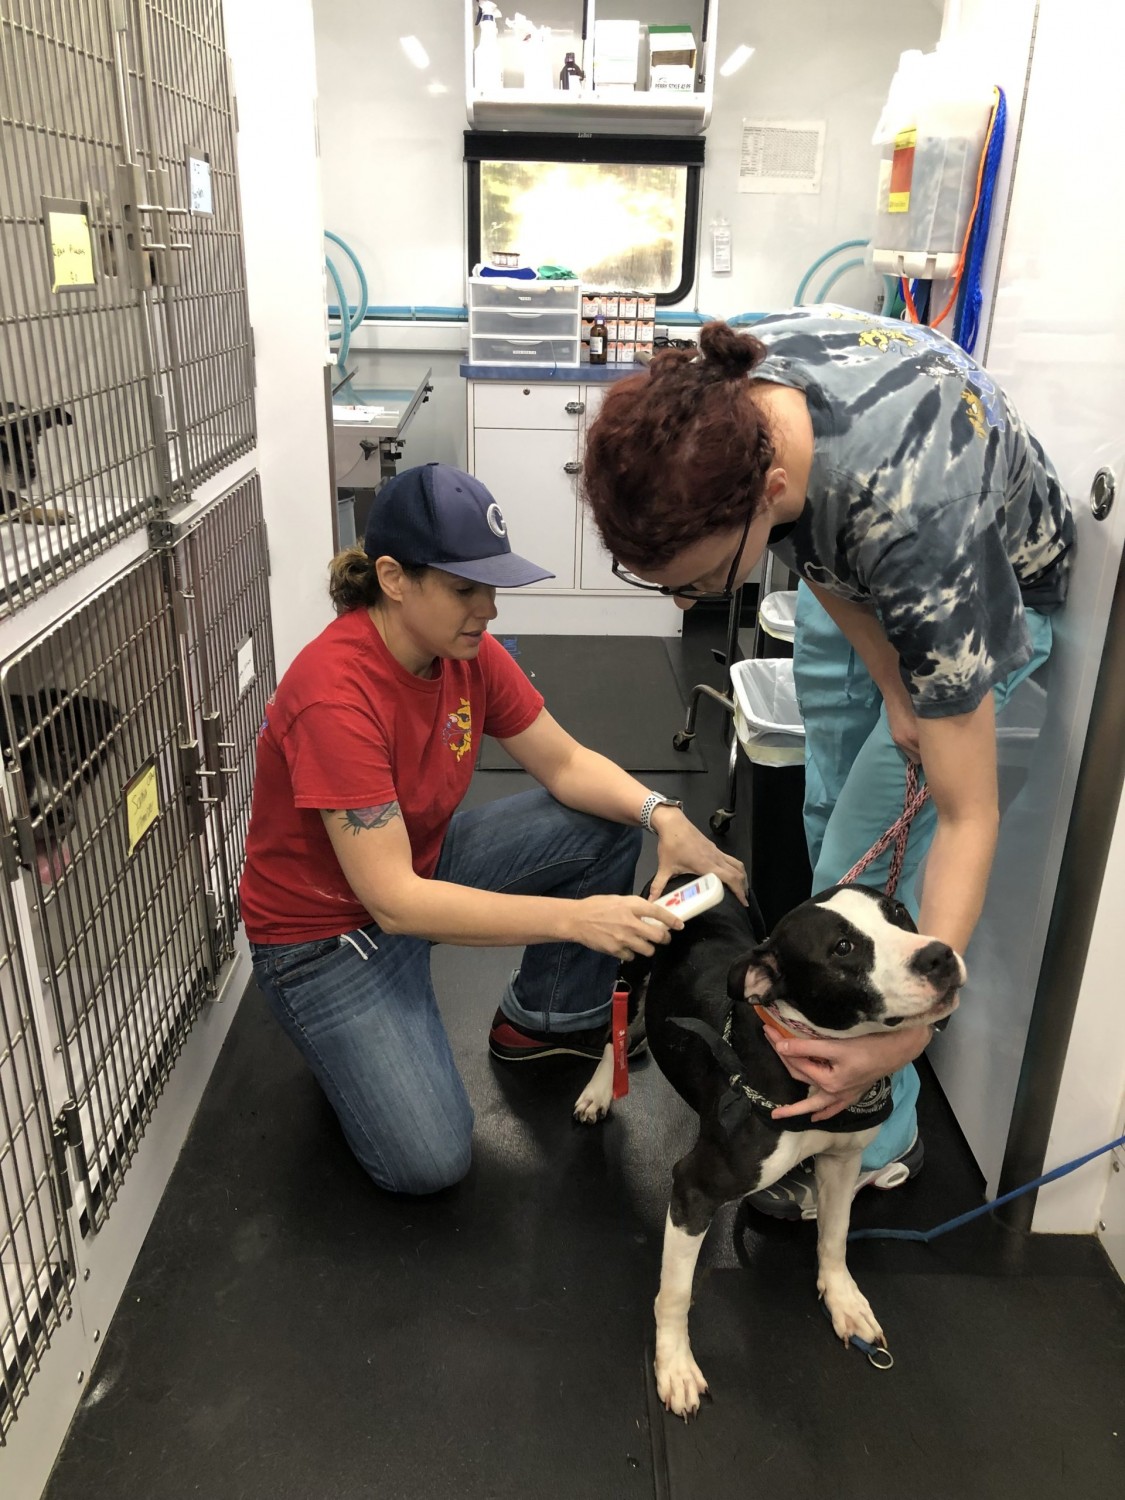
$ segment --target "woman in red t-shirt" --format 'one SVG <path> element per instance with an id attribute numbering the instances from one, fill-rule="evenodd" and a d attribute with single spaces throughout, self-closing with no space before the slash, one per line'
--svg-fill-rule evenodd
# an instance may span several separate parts
<path id="1" fill-rule="evenodd" d="M 659 837 L 655 896 L 675 871 L 713 871 L 745 901 L 746 872 L 691 825 L 678 806 L 572 739 L 543 707 L 543 698 L 486 629 L 496 614 L 495 587 L 519 587 L 552 575 L 512 553 L 500 507 L 477 480 L 443 464 L 406 470 L 383 487 L 373 505 L 363 544 L 334 559 L 330 587 L 339 617 L 297 656 L 268 705 L 260 736 L 241 902 L 259 987 L 328 1095 L 356 1157 L 380 1186 L 416 1194 L 458 1181 L 468 1169 L 473 1115 L 438 1010 L 430 978 L 430 945 L 527 946 L 492 1022 L 489 1049 L 506 1062 L 564 1053 L 600 1059 L 617 965 L 666 941 L 680 920 L 632 892 L 642 826 Z M 494 736 L 539 784 L 536 790 L 460 813 L 483 732 Z"/>

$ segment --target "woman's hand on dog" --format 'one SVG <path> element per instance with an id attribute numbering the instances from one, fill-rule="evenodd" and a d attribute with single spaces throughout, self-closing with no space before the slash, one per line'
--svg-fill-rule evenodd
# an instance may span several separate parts
<path id="1" fill-rule="evenodd" d="M 595 951 L 626 961 L 637 955 L 651 956 L 655 950 L 654 945 L 669 943 L 672 931 L 683 927 L 683 921 L 671 912 L 639 896 L 597 895 L 572 902 L 573 916 L 566 938 Z"/>
<path id="2" fill-rule="evenodd" d="M 775 1109 L 771 1116 L 776 1119 L 811 1114 L 812 1123 L 829 1119 L 859 1100 L 880 1078 L 899 1071 L 922 1052 L 933 1034 L 928 1026 L 906 1028 L 892 1034 L 863 1036 L 843 1041 L 796 1037 L 782 1037 L 766 1025 L 766 1036 L 792 1077 L 813 1086 L 813 1091 L 805 1100 Z"/>
<path id="3" fill-rule="evenodd" d="M 669 879 L 676 874 L 701 874 L 714 873 L 744 906 L 748 905 L 746 871 L 742 862 L 725 853 L 701 833 L 679 809 L 659 806 L 652 815 L 652 825 L 658 836 L 658 866 L 650 886 L 650 899 L 655 900 L 662 895 Z"/>

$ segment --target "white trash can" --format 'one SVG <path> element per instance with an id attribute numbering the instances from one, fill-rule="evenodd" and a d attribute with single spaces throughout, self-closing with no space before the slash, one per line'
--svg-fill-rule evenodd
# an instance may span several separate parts
<path id="1" fill-rule="evenodd" d="M 795 619 L 797 594 L 795 590 L 770 592 L 760 605 L 760 618 L 763 631 L 772 638 L 792 645 L 795 633 Z"/>
<path id="2" fill-rule="evenodd" d="M 739 811 L 737 843 L 768 929 L 772 930 L 778 919 L 810 895 L 812 879 L 803 824 L 805 734 L 797 704 L 792 659 L 788 657 L 747 659 L 732 666 L 731 677 L 735 708 L 735 730 L 741 751 L 736 766 L 736 800 Z"/>

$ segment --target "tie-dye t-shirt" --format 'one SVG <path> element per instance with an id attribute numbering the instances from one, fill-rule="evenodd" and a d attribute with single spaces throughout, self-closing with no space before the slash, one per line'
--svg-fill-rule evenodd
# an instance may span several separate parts
<path id="1" fill-rule="evenodd" d="M 798 388 L 806 394 L 815 440 L 805 509 L 793 527 L 770 543 L 774 552 L 790 569 L 834 595 L 874 606 L 899 658 L 916 713 L 926 718 L 968 713 L 994 686 L 1032 657 L 1023 606 L 1049 611 L 1064 602 L 1074 530 L 1070 504 L 1051 463 L 1002 390 L 963 350 L 929 327 L 869 316 L 845 308 L 818 307 L 769 316 L 752 327 L 770 354 L 751 376 Z"/>

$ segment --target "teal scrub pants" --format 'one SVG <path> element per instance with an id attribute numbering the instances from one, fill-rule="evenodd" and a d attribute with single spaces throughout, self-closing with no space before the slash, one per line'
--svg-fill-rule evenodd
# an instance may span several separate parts
<path id="1" fill-rule="evenodd" d="M 795 687 L 806 734 L 806 779 L 804 819 L 815 893 L 833 886 L 857 863 L 902 812 L 905 792 L 906 760 L 891 738 L 879 691 L 849 643 L 803 582 L 798 589 L 794 651 Z M 892 1078 L 893 1113 L 863 1156 L 863 1170 L 875 1170 L 906 1154 L 917 1133 L 916 1103 L 919 1089 L 917 1070 L 910 1065 Z M 912 824 L 897 896 L 918 919 L 917 874 L 934 834 L 937 812 L 928 800 Z M 1026 617 L 1033 648 L 1032 659 L 994 689 L 998 723 L 1015 688 L 1048 659 L 1053 639 L 1050 617 L 1028 609 Z M 886 885 L 893 849 L 888 849 L 863 873 L 862 882 L 880 889 Z"/>

